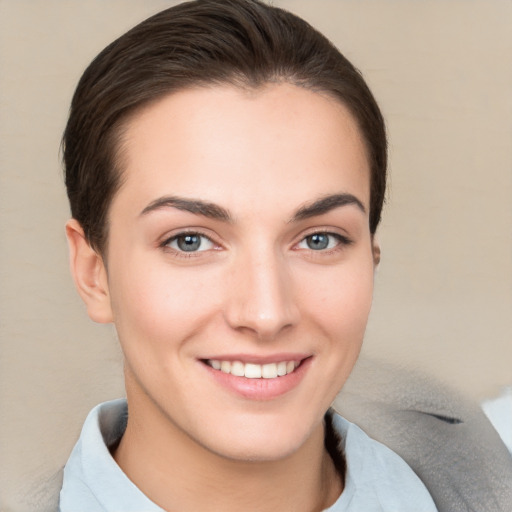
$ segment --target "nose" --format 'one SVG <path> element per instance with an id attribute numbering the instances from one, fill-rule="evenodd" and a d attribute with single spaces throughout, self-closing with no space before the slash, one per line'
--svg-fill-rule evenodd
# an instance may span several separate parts
<path id="1" fill-rule="evenodd" d="M 237 331 L 250 333 L 259 340 L 271 340 L 277 337 L 282 331 L 287 330 L 297 324 L 299 317 L 299 310 L 294 292 L 291 272 L 283 258 L 270 250 L 265 252 L 261 251 L 257 254 L 251 254 L 246 257 L 240 257 L 231 270 L 229 279 L 228 296 L 225 306 L 225 317 L 228 324 Z"/>

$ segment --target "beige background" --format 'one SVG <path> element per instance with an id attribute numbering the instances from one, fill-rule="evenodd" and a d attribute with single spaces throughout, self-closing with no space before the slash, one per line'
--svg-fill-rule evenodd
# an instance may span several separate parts
<path id="1" fill-rule="evenodd" d="M 390 136 L 391 176 L 389 199 L 380 233 L 384 257 L 377 275 L 377 289 L 364 352 L 432 373 L 476 399 L 492 396 L 512 381 L 512 30 L 512 3 L 508 0 L 426 0 L 421 2 L 392 0 L 284 0 L 275 2 L 303 16 L 332 39 L 363 72 L 378 99 L 387 118 Z M 173 2 L 129 0 L 90 0 L 78 3 L 65 0 L 0 0 L 0 511 L 41 510 L 44 488 L 34 490 L 34 482 L 55 475 L 67 458 L 87 411 L 96 403 L 123 394 L 120 357 L 112 328 L 90 323 L 68 276 L 66 247 L 63 226 L 68 214 L 59 161 L 59 142 L 73 88 L 86 64 L 109 42 L 144 17 Z"/>

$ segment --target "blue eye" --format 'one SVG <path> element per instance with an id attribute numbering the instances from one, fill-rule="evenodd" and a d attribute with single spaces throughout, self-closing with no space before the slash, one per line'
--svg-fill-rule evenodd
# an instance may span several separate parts
<path id="1" fill-rule="evenodd" d="M 349 242 L 342 237 L 343 236 L 332 233 L 319 232 L 307 236 L 299 243 L 298 247 L 302 249 L 308 249 L 316 251 L 320 251 L 334 248 L 341 243 L 345 242 Z"/>
<path id="2" fill-rule="evenodd" d="M 184 233 L 175 236 L 168 240 L 164 245 L 180 252 L 199 252 L 209 250 L 214 247 L 214 243 L 207 237 L 198 233 Z"/>

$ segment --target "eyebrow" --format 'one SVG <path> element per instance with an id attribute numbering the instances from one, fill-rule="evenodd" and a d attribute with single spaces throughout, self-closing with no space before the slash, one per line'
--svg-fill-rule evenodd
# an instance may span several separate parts
<path id="1" fill-rule="evenodd" d="M 153 201 L 143 209 L 140 215 L 144 215 L 157 210 L 170 207 L 196 214 L 209 218 L 226 222 L 233 222 L 233 218 L 228 210 L 216 204 L 198 199 L 190 199 L 174 196 L 164 196 Z M 330 211 L 339 207 L 354 205 L 365 214 L 366 210 L 364 205 L 358 198 L 351 194 L 345 193 L 340 193 L 326 196 L 319 199 L 310 204 L 306 204 L 298 209 L 288 222 L 295 222 L 328 213 Z"/>
<path id="2" fill-rule="evenodd" d="M 339 193 L 341 194 L 328 195 L 317 200 L 310 204 L 307 204 L 298 209 L 290 221 L 290 222 L 294 222 L 306 219 L 324 214 L 336 208 L 351 205 L 355 205 L 361 212 L 366 213 L 366 210 L 362 202 L 354 195 L 347 193 Z"/>
<path id="3" fill-rule="evenodd" d="M 172 207 L 177 209 L 204 216 L 213 219 L 228 222 L 232 222 L 232 218 L 229 212 L 224 208 L 213 203 L 197 199 L 189 199 L 173 196 L 165 196 L 152 201 L 149 205 L 142 210 L 141 215 L 145 215 L 153 211 L 168 207 Z"/>

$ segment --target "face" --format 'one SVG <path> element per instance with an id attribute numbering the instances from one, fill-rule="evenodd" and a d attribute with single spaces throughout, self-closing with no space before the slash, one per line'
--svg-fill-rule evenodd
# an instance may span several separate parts
<path id="1" fill-rule="evenodd" d="M 369 168 L 361 136 L 349 112 L 333 98 L 283 83 L 251 92 L 227 86 L 186 90 L 168 96 L 139 113 L 128 124 L 122 151 L 124 183 L 111 204 L 107 263 L 109 311 L 102 317 L 114 320 L 124 355 L 130 418 L 167 435 L 185 435 L 193 443 L 230 459 L 270 460 L 292 454 L 321 427 L 323 415 L 348 376 L 359 353 L 371 304 L 373 283 L 372 239 L 368 228 Z"/>

